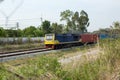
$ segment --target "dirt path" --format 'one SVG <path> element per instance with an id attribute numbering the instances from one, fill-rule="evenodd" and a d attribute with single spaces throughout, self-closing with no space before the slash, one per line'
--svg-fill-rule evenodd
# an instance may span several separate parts
<path id="1" fill-rule="evenodd" d="M 72 56 L 60 59 L 59 61 L 61 64 L 65 64 L 76 61 L 80 60 L 81 57 L 86 56 L 86 59 L 92 59 L 90 58 L 95 59 L 96 59 L 98 54 L 101 52 L 99 48 L 91 48 L 93 49 L 88 49 L 87 52 L 77 52 L 77 55 Z M 78 55 L 78 53 L 79 53 L 79 54 Z"/>

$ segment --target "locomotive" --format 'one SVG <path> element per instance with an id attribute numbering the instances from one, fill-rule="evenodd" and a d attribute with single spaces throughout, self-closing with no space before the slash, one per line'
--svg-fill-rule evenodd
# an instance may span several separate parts
<path id="1" fill-rule="evenodd" d="M 87 33 L 83 34 L 58 34 L 53 33 L 49 34 L 46 34 L 45 36 L 44 43 L 46 48 L 50 48 L 55 49 L 63 48 L 75 46 L 79 46 L 85 44 L 92 43 L 96 43 L 98 38 L 98 35 L 96 34 L 91 34 Z"/>

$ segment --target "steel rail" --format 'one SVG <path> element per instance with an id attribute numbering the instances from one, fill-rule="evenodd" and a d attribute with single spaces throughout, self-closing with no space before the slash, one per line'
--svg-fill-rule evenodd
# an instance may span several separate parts
<path id="1" fill-rule="evenodd" d="M 49 51 L 53 49 L 50 48 L 46 49 L 45 48 L 43 49 L 31 50 L 27 51 L 29 50 L 23 51 L 19 51 L 13 52 L 9 52 L 2 54 L 4 53 L 0 54 L 0 58 L 8 57 L 21 55 L 30 54 L 34 53 L 39 52 Z"/>
<path id="2" fill-rule="evenodd" d="M 44 48 L 29 48 L 31 49 L 26 49 L 16 50 L 12 51 L 0 52 L 0 54 L 8 54 L 18 52 L 28 51 L 33 50 L 46 49 Z"/>

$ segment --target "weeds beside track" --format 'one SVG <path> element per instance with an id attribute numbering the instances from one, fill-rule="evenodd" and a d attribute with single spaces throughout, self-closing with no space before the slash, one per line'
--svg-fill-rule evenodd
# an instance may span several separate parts
<path id="1" fill-rule="evenodd" d="M 108 40 L 104 40 L 100 41 L 97 47 L 97 48 L 101 48 L 99 49 L 103 51 L 98 55 L 96 59 L 92 60 L 92 58 L 88 59 L 86 58 L 91 56 L 85 56 L 81 57 L 82 61 L 80 60 L 77 61 L 72 63 L 72 62 L 68 64 L 63 64 L 67 66 L 65 67 L 60 65 L 62 64 L 58 62 L 59 57 L 64 58 L 64 56 L 63 55 L 72 53 L 73 54 L 76 52 L 74 51 L 78 51 L 81 49 L 79 48 L 69 51 L 67 50 L 63 51 L 49 54 L 36 57 L 37 58 L 29 58 L 21 61 L 25 61 L 25 64 L 20 65 L 16 66 L 13 67 L 15 67 L 17 72 L 21 75 L 24 75 L 27 79 L 36 80 L 119 80 L 120 74 L 120 39 L 112 40 L 106 39 Z M 6 79 L 16 79 L 13 76 L 10 78 L 11 75 L 4 71 L 5 72 L 0 75 L 1 80 Z M 8 77 L 3 77 L 3 76 L 7 76 Z M 17 60 L 16 64 L 18 62 Z M 0 71 L 3 72 L 3 70 Z M 14 61 L 13 63 L 15 63 Z"/>

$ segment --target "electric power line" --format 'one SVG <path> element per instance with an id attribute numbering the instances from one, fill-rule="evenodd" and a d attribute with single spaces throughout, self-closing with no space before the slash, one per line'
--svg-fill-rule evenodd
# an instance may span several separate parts
<path id="1" fill-rule="evenodd" d="M 31 18 L 27 19 L 18 19 L 8 20 L 11 21 L 18 21 L 23 20 L 21 21 L 26 20 L 41 20 L 41 18 Z M 0 21 L 3 20 L 5 19 L 0 19 Z"/>
<path id="2" fill-rule="evenodd" d="M 6 21 L 5 22 L 6 26 L 7 26 L 9 19 L 20 7 L 23 3 L 24 0 L 21 0 L 20 4 L 17 5 L 19 6 L 16 6 L 14 10 L 8 15 L 3 11 L 1 9 L 0 11 L 3 15 L 4 16 Z M 3 1 L 4 0 L 2 0 L 2 1 Z"/>

